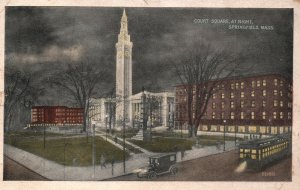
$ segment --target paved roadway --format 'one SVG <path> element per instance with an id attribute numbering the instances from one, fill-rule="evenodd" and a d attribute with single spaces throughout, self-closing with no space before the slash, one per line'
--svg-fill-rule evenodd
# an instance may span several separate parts
<path id="1" fill-rule="evenodd" d="M 4 171 L 3 180 L 20 180 L 28 181 L 26 180 L 40 181 L 44 181 L 49 180 L 42 176 L 23 166 L 11 159 L 6 156 L 4 156 Z"/>
<path id="2" fill-rule="evenodd" d="M 160 176 L 152 180 L 161 181 L 291 181 L 291 157 L 283 159 L 283 160 L 268 167 L 261 172 L 247 171 L 243 173 L 235 173 L 234 171 L 238 165 L 238 156 L 236 151 L 231 151 L 225 153 L 204 157 L 188 161 L 185 161 L 179 164 L 179 172 L 174 176 L 167 174 Z M 147 180 L 149 179 L 138 179 L 135 175 L 131 174 L 126 176 L 117 177 L 109 180 L 124 181 L 128 181 Z"/>

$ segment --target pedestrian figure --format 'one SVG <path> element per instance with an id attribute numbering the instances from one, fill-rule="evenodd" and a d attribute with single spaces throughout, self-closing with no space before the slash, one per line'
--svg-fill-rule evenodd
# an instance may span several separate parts
<path id="1" fill-rule="evenodd" d="M 114 163 L 115 161 L 113 157 L 111 161 L 112 169 L 112 175 L 114 175 Z"/>
<path id="2" fill-rule="evenodd" d="M 220 143 L 221 142 L 217 141 L 217 145 L 216 146 L 217 150 L 220 150 Z"/>
<path id="3" fill-rule="evenodd" d="M 75 166 L 77 161 L 77 158 L 73 158 L 72 163 L 73 161 L 73 166 Z"/>
<path id="4" fill-rule="evenodd" d="M 184 149 L 182 149 L 181 152 L 181 160 L 183 160 L 184 156 Z"/>
<path id="5" fill-rule="evenodd" d="M 118 140 L 116 135 L 114 138 L 115 143 L 117 143 L 117 139 Z"/>
<path id="6" fill-rule="evenodd" d="M 104 156 L 102 154 L 100 158 L 100 162 L 101 170 L 104 166 L 106 169 L 106 161 Z"/>
<path id="7" fill-rule="evenodd" d="M 260 138 L 259 136 L 260 140 L 262 137 L 262 133 L 260 133 Z"/>

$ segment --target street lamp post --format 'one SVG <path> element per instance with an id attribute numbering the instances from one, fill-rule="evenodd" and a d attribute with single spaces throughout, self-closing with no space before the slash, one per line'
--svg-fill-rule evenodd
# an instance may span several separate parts
<path id="1" fill-rule="evenodd" d="M 43 130 L 44 128 L 43 135 L 43 147 L 45 150 L 46 142 L 46 135 L 45 124 L 43 124 Z"/>
<path id="2" fill-rule="evenodd" d="M 108 115 L 106 114 L 105 118 L 105 122 L 106 136 L 106 142 L 107 140 L 107 123 Z"/>
<path id="3" fill-rule="evenodd" d="M 224 136 L 223 134 L 224 140 L 224 144 L 223 151 L 225 151 L 225 138 L 226 124 L 226 120 L 223 120 L 224 126 L 223 132 Z"/>
<path id="4" fill-rule="evenodd" d="M 234 128 L 235 132 L 235 147 L 236 145 L 236 140 L 237 136 L 236 138 L 237 132 L 237 126 L 235 124 L 235 130 Z"/>

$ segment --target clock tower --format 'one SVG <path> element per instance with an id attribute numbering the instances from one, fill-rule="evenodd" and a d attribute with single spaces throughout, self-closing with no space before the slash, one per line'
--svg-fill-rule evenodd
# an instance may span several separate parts
<path id="1" fill-rule="evenodd" d="M 121 20 L 121 25 L 120 32 L 118 36 L 118 41 L 115 46 L 116 48 L 116 97 L 117 101 L 116 114 L 116 120 L 118 121 L 123 120 L 123 114 L 125 116 L 126 123 L 132 121 L 131 114 L 132 108 L 131 104 L 130 99 L 132 95 L 132 49 L 133 45 L 130 40 L 130 36 L 128 33 L 128 23 L 125 9 L 124 8 L 123 13 Z"/>

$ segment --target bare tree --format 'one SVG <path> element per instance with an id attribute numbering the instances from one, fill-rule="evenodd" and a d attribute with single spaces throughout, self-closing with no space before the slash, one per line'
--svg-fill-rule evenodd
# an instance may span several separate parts
<path id="1" fill-rule="evenodd" d="M 90 100 L 92 96 L 95 91 L 95 87 L 105 80 L 107 76 L 107 73 L 104 67 L 100 67 L 96 65 L 92 64 L 88 61 L 79 63 L 81 64 L 75 65 L 68 64 L 68 70 L 57 73 L 56 75 L 50 82 L 55 85 L 63 89 L 70 95 L 73 97 L 79 107 L 83 108 L 83 132 L 85 132 L 87 128 L 87 122 L 90 105 Z"/>
<path id="2" fill-rule="evenodd" d="M 16 115 L 16 112 L 23 107 L 29 108 L 32 105 L 38 100 L 39 95 L 41 95 L 43 91 L 43 89 L 41 88 L 37 88 L 34 84 L 29 73 L 26 74 L 14 68 L 7 68 L 5 74 L 5 101 L 4 105 L 5 109 L 4 120 L 5 131 L 7 132 L 11 127 L 12 120 L 16 120 L 16 118 L 20 116 Z"/>
<path id="3" fill-rule="evenodd" d="M 209 44 L 202 44 L 190 49 L 185 52 L 183 57 L 179 61 L 176 65 L 176 73 L 180 80 L 183 86 L 185 93 L 186 101 L 187 119 L 189 134 L 190 138 L 197 135 L 198 128 L 205 113 L 210 99 L 212 95 L 215 91 L 220 90 L 216 87 L 221 86 L 221 85 L 225 79 L 231 76 L 239 67 L 243 56 L 235 56 L 223 50 L 214 50 Z"/>

